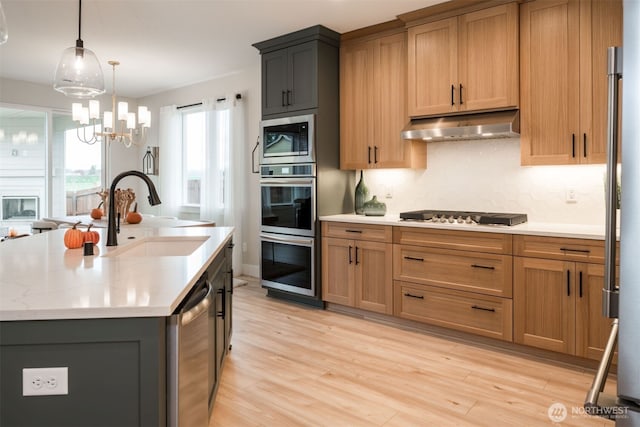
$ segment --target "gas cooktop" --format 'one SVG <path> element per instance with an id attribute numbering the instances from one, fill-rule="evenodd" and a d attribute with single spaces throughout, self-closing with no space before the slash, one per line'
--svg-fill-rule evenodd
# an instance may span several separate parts
<path id="1" fill-rule="evenodd" d="M 400 219 L 405 220 L 410 220 L 430 222 L 471 224 L 500 225 L 512 226 L 527 222 L 527 214 L 503 213 L 477 212 L 467 211 L 451 211 L 429 210 L 413 211 L 400 213 Z"/>

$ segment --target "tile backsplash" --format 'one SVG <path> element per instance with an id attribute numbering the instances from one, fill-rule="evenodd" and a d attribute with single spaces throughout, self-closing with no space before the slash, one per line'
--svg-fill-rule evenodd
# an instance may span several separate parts
<path id="1" fill-rule="evenodd" d="M 605 216 L 604 197 L 604 183 L 605 165 L 539 166 L 520 166 L 520 140 L 510 139 L 439 142 L 428 144 L 427 170 L 388 169 L 384 170 L 365 170 L 364 179 L 369 191 L 369 199 L 374 195 L 387 204 L 387 213 L 423 209 L 491 211 L 526 213 L 530 222 L 572 223 L 590 225 L 603 225 Z M 566 202 L 569 189 L 575 192 L 576 201 L 571 203 Z"/>

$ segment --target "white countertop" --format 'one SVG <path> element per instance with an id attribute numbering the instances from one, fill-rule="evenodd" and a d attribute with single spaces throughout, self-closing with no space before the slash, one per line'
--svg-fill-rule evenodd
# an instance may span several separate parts
<path id="1" fill-rule="evenodd" d="M 129 224 L 121 220 L 121 228 L 128 227 L 153 227 L 157 228 L 164 227 L 178 227 L 201 226 L 215 226 L 214 222 L 193 221 L 189 220 L 182 220 L 174 218 L 143 215 L 143 220 L 138 224 Z M 85 225 L 92 224 L 94 228 L 108 228 L 108 221 L 107 217 L 97 220 L 92 219 L 89 215 L 80 215 L 78 216 L 72 216 L 45 218 L 41 219 L 44 221 L 50 221 L 59 225 L 62 224 L 69 224 L 71 225 L 80 222 Z"/>
<path id="2" fill-rule="evenodd" d="M 0 243 L 0 321 L 23 320 L 69 319 L 170 316 L 208 265 L 223 248 L 225 243 L 233 234 L 233 227 L 210 227 L 154 228 L 138 226 L 123 228 L 118 236 L 118 246 L 106 247 L 107 229 L 97 229 L 101 236 L 99 244 L 94 247 L 94 256 L 83 256 L 83 249 L 66 249 L 63 242 L 64 228 Z M 188 256 L 132 256 L 104 257 L 107 253 L 121 249 L 141 238 L 158 236 L 208 236 L 207 240 Z"/>
<path id="3" fill-rule="evenodd" d="M 413 227 L 447 229 L 465 231 L 488 232 L 511 234 L 534 235 L 557 237 L 590 239 L 605 240 L 605 226 L 571 224 L 551 223 L 541 223 L 529 222 L 513 226 L 448 223 L 436 223 L 417 221 L 407 221 L 399 219 L 399 214 L 390 214 L 383 216 L 370 216 L 351 214 L 338 214 L 340 215 L 320 216 L 320 221 L 348 222 L 355 223 Z"/>

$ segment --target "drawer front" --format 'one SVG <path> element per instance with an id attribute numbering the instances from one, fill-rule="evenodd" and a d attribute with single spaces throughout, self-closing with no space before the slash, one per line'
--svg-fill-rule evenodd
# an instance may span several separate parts
<path id="1" fill-rule="evenodd" d="M 407 319 L 417 321 L 508 341 L 512 342 L 512 301 L 508 299 L 471 294 L 466 292 L 447 290 L 429 286 L 415 285 L 400 281 L 394 281 L 394 315 Z"/>
<path id="2" fill-rule="evenodd" d="M 393 236 L 394 243 L 421 246 L 425 246 L 438 248 L 504 254 L 512 254 L 512 236 L 509 234 L 435 229 L 411 227 L 394 227 Z"/>
<path id="3" fill-rule="evenodd" d="M 600 264 L 604 264 L 604 241 L 585 239 L 556 238 L 551 237 L 524 235 L 518 235 L 513 237 L 514 247 L 514 254 L 519 256 L 528 257 L 553 259 L 593 263 Z M 619 260 L 619 250 L 616 258 Z"/>
<path id="4" fill-rule="evenodd" d="M 392 226 L 351 223 L 347 223 L 324 221 L 322 224 L 322 235 L 328 237 L 332 237 L 348 239 L 388 242 L 392 241 Z"/>
<path id="5" fill-rule="evenodd" d="M 512 256 L 508 255 L 491 254 L 428 248 L 404 245 L 394 245 L 394 279 L 435 286 L 450 289 L 454 289 L 510 298 L 512 294 Z"/>

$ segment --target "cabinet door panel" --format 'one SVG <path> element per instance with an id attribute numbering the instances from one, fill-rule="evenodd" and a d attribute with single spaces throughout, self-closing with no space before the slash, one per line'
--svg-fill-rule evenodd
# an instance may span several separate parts
<path id="1" fill-rule="evenodd" d="M 286 111 L 287 70 L 287 54 L 286 49 L 267 53 L 262 55 L 262 114 L 265 115 L 278 113 Z"/>
<path id="2" fill-rule="evenodd" d="M 551 260 L 514 257 L 514 342 L 559 352 L 575 354 L 575 340 L 574 336 L 575 326 L 575 263 Z"/>
<path id="3" fill-rule="evenodd" d="M 362 169 L 370 167 L 371 161 L 368 155 L 368 148 L 373 138 L 373 128 L 371 124 L 373 120 L 373 96 L 372 92 L 373 78 L 373 44 L 369 42 L 345 44 L 341 49 L 340 70 L 341 127 L 340 156 L 341 169 Z"/>
<path id="4" fill-rule="evenodd" d="M 462 15 L 459 19 L 459 81 L 455 85 L 463 85 L 462 89 L 458 86 L 460 110 L 473 110 L 516 107 L 519 99 L 518 58 L 518 5 L 513 3 Z"/>
<path id="5" fill-rule="evenodd" d="M 569 164 L 578 162 L 577 152 L 579 140 L 579 84 L 578 79 L 580 75 L 579 58 L 579 5 L 577 0 L 559 0 L 557 1 L 542 1 L 526 3 L 521 6 L 520 36 L 521 108 L 521 160 L 523 165 L 550 164 Z"/>
<path id="6" fill-rule="evenodd" d="M 356 306 L 360 308 L 381 313 L 392 314 L 393 312 L 392 295 L 393 291 L 392 286 L 392 244 L 386 244 L 374 242 L 362 241 L 356 241 L 357 252 L 356 259 L 355 277 L 356 289 Z"/>
<path id="7" fill-rule="evenodd" d="M 324 301 L 350 306 L 354 306 L 354 279 L 355 245 L 353 241 L 349 240 L 323 237 L 322 242 L 322 297 Z"/>
<path id="8" fill-rule="evenodd" d="M 458 110 L 458 101 L 455 94 L 452 101 L 452 85 L 457 85 L 457 59 L 458 55 L 457 28 L 457 17 L 429 23 L 410 28 L 408 32 L 408 78 L 409 114 L 414 117 L 453 112 Z"/>
<path id="9" fill-rule="evenodd" d="M 307 42 L 287 49 L 288 53 L 288 90 L 291 92 L 288 95 L 288 111 L 308 109 L 317 107 L 317 42 Z"/>

